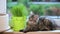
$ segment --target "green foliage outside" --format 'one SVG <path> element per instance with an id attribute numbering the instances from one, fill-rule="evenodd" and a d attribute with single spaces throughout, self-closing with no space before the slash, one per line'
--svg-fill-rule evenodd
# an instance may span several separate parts
<path id="1" fill-rule="evenodd" d="M 48 9 L 48 14 L 51 14 L 52 13 L 50 9 L 51 7 L 55 7 L 60 8 L 60 4 L 30 4 L 30 10 L 34 12 L 35 13 L 40 14 L 38 15 L 42 16 L 46 15 Z"/>
<path id="2" fill-rule="evenodd" d="M 34 12 L 36 14 L 38 14 L 42 16 L 43 14 L 44 16 L 44 6 L 43 5 L 39 5 L 31 4 L 30 6 L 30 10 Z"/>
<path id="3" fill-rule="evenodd" d="M 54 8 L 54 7 L 58 9 L 60 8 L 60 4 L 48 4 L 46 5 L 45 6 L 45 11 L 47 15 L 51 16 L 57 16 L 56 12 L 52 11 Z M 47 13 L 48 13 L 49 14 L 47 14 Z M 56 14 L 53 14 L 54 13 Z"/>

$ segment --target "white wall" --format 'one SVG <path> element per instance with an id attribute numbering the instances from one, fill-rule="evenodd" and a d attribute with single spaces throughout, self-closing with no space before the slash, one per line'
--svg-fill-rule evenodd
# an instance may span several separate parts
<path id="1" fill-rule="evenodd" d="M 0 0 L 0 14 L 6 14 L 6 0 Z"/>

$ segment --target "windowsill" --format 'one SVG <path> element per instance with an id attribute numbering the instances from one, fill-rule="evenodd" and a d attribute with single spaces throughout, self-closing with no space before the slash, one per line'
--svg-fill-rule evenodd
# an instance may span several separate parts
<path id="1" fill-rule="evenodd" d="M 60 4 L 60 2 L 28 2 L 29 4 L 33 3 L 31 4 Z"/>
<path id="2" fill-rule="evenodd" d="M 44 31 L 41 31 L 37 32 L 29 32 L 25 33 L 21 32 L 6 32 L 3 34 L 60 34 L 60 32 L 54 32 Z"/>
<path id="3" fill-rule="evenodd" d="M 60 19 L 60 16 L 40 16 L 43 17 L 55 19 Z"/>

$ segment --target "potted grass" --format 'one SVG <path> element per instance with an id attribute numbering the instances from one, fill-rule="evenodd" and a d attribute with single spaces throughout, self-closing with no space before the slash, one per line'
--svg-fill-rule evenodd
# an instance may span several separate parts
<path id="1" fill-rule="evenodd" d="M 11 20 L 11 25 L 13 26 L 11 26 L 14 31 L 18 32 L 20 30 L 25 28 L 26 20 L 26 18 L 28 14 L 27 8 L 22 4 L 14 6 L 11 8 L 12 19 Z"/>

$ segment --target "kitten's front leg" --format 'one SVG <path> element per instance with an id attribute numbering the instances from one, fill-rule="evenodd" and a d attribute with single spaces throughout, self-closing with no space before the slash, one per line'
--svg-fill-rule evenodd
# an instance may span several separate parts
<path id="1" fill-rule="evenodd" d="M 27 26 L 23 31 L 25 33 L 29 32 L 31 28 L 32 27 Z"/>
<path id="2" fill-rule="evenodd" d="M 31 27 L 26 27 L 25 29 L 21 30 L 20 31 L 20 32 L 24 32 L 25 33 L 29 32 L 30 28 Z"/>

